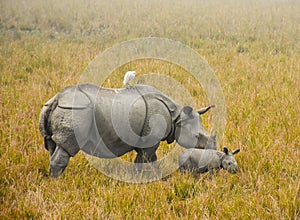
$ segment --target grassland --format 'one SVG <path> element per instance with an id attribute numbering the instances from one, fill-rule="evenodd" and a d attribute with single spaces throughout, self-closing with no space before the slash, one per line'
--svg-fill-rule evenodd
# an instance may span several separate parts
<path id="1" fill-rule="evenodd" d="M 300 219 L 300 118 L 300 27 L 300 1 L 247 1 L 195 0 L 179 1 L 163 0 L 145 1 L 115 0 L 111 1 L 41 1 L 14 1 L 2 0 L 0 4 L 0 205 L 0 219 L 9 219 L 165 219 Z M 206 59 L 217 75 L 225 96 L 227 109 L 227 124 L 222 144 L 232 149 L 240 147 L 242 152 L 236 157 L 241 171 L 235 176 L 222 171 L 211 181 L 206 174 L 195 179 L 192 175 L 176 172 L 163 180 L 145 184 L 130 184 L 114 180 L 102 174 L 88 163 L 81 153 L 72 158 L 64 176 L 55 181 L 48 176 L 49 156 L 43 145 L 42 138 L 38 130 L 38 116 L 43 103 L 67 85 L 76 84 L 82 72 L 98 53 L 124 40 L 149 36 L 165 37 L 181 41 L 194 49 Z M 191 93 L 199 107 L 204 101 L 199 100 L 200 92 L 199 85 L 194 85 L 193 80 L 187 80 L 182 70 L 171 65 L 142 61 L 128 65 L 141 72 L 154 71 L 167 72 L 186 87 L 197 91 Z M 106 86 L 121 86 L 123 72 L 130 67 L 125 65 L 115 72 L 106 82 Z M 209 127 L 209 114 L 203 118 L 205 127 Z M 165 145 L 160 148 L 159 155 L 164 151 Z"/>

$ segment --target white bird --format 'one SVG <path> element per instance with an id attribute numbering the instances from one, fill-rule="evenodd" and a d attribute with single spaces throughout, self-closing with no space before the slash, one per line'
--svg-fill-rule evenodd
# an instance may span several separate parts
<path id="1" fill-rule="evenodd" d="M 129 82 L 133 79 L 135 78 L 136 72 L 137 71 L 130 71 L 126 72 L 126 73 L 124 77 L 123 82 L 123 83 L 125 86 L 129 85 Z"/>

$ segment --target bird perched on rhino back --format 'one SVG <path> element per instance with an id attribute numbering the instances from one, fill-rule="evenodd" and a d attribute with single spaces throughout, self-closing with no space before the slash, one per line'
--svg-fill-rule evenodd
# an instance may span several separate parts
<path id="1" fill-rule="evenodd" d="M 123 85 L 126 86 L 130 86 L 129 82 L 135 78 L 136 72 L 137 71 L 127 71 L 124 77 L 123 81 Z"/>

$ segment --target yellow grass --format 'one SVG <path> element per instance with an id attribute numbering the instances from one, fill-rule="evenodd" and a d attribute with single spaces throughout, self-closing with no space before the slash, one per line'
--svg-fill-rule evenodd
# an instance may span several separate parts
<path id="1" fill-rule="evenodd" d="M 239 1 L 203 0 L 173 1 L 169 0 L 141 1 L 122 0 L 104 1 L 44 1 L 40 0 L 24 1 L 2 0 L 0 4 L 0 192 L 0 219 L 66 219 L 199 219 L 300 219 L 300 213 L 300 153 L 300 85 L 300 1 Z M 130 184 L 113 180 L 91 166 L 81 152 L 71 159 L 63 177 L 53 181 L 49 176 L 49 156 L 43 145 L 42 138 L 38 130 L 38 116 L 43 103 L 66 86 L 77 83 L 82 72 L 98 53 L 124 40 L 150 36 L 164 37 L 178 40 L 190 46 L 206 59 L 217 75 L 225 96 L 227 109 L 227 125 L 222 143 L 231 149 L 242 148 L 236 158 L 241 170 L 236 176 L 222 171 L 212 181 L 206 174 L 194 179 L 193 175 L 176 172 L 161 181 L 144 184 Z M 199 86 L 195 84 L 181 68 L 164 63 L 148 61 L 138 61 L 126 65 L 115 71 L 106 82 L 106 86 L 117 87 L 121 86 L 123 72 L 133 67 L 138 72 L 166 72 L 188 88 L 199 108 L 208 103 Z M 210 127 L 210 113 L 203 118 L 206 129 Z M 158 153 L 160 157 L 169 149 L 163 144 Z M 132 160 L 134 155 L 128 155 L 127 159 Z"/>

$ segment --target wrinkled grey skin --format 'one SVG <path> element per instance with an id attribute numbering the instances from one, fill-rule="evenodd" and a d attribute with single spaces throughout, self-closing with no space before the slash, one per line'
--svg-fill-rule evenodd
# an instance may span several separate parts
<path id="1" fill-rule="evenodd" d="M 240 150 L 238 149 L 233 152 L 229 152 L 227 148 L 224 148 L 224 152 L 219 151 L 211 149 L 188 149 L 183 152 L 179 157 L 178 163 L 181 170 L 187 171 L 195 173 L 202 173 L 209 172 L 213 176 L 214 170 L 219 171 L 221 168 L 226 170 L 230 173 L 234 174 L 238 172 L 238 165 L 234 157 Z"/>
<path id="2" fill-rule="evenodd" d="M 217 150 L 217 144 L 216 135 L 213 135 L 209 137 L 206 144 L 205 149 L 208 149 Z"/>
<path id="3" fill-rule="evenodd" d="M 202 127 L 200 115 L 209 110 L 212 106 L 207 107 L 196 112 L 189 106 L 182 107 L 153 87 L 145 85 L 139 85 L 127 88 L 119 89 L 111 89 L 103 88 L 90 84 L 82 84 L 80 85 L 67 87 L 48 101 L 43 108 L 40 114 L 39 128 L 44 138 L 45 148 L 50 152 L 50 169 L 53 177 L 58 177 L 64 170 L 68 164 L 69 158 L 75 155 L 80 149 L 88 154 L 102 158 L 113 158 L 118 157 L 130 151 L 134 150 L 138 153 L 134 162 L 138 164 L 149 162 L 153 162 L 157 160 L 156 151 L 161 140 L 171 143 L 175 140 L 182 146 L 186 148 L 205 148 L 209 135 Z M 158 114 L 159 118 L 155 120 L 151 120 L 157 116 Z M 131 125 L 126 128 L 126 124 Z M 138 167 L 139 171 L 142 167 Z"/>

